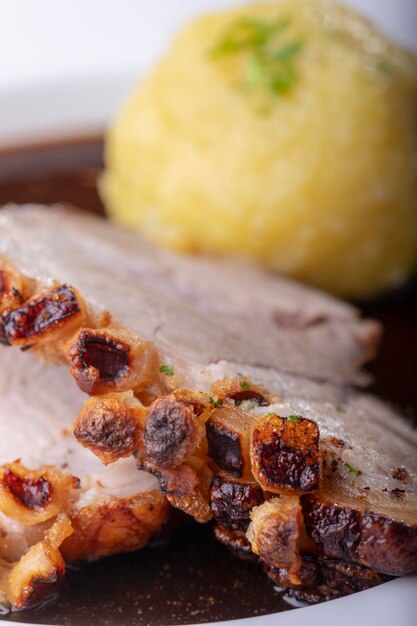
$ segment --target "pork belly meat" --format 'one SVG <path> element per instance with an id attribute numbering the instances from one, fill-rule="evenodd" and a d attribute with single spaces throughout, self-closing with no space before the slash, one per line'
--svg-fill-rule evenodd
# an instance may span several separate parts
<path id="1" fill-rule="evenodd" d="M 240 270 L 232 263 L 200 259 L 191 260 L 155 248 L 137 238 L 135 234 L 120 231 L 95 218 L 57 207 L 26 206 L 6 208 L 0 212 L 0 268 L 5 274 L 10 266 L 23 280 L 36 281 L 35 295 L 19 307 L 9 302 L 2 316 L 3 334 L 8 342 L 23 347 L 37 348 L 47 355 L 62 358 L 62 343 L 77 327 L 123 326 L 130 335 L 120 334 L 118 329 L 77 335 L 69 345 L 66 356 L 76 380 L 87 393 L 101 393 L 105 390 L 146 389 L 156 377 L 154 357 L 174 370 L 174 377 L 165 376 L 162 381 L 173 386 L 190 385 L 197 370 L 222 361 L 234 364 L 235 374 L 242 365 L 275 368 L 283 372 L 337 382 L 365 382 L 359 367 L 372 356 L 379 336 L 379 327 L 375 322 L 360 320 L 355 309 L 310 289 L 300 287 L 286 280 L 266 276 L 252 268 Z M 106 319 L 105 311 L 111 311 L 113 321 Z"/>
<path id="2" fill-rule="evenodd" d="M 26 608 L 42 601 L 53 592 L 64 574 L 66 562 L 95 559 L 119 552 L 135 550 L 145 545 L 149 539 L 162 525 L 166 516 L 167 506 L 154 477 L 144 472 L 138 473 L 133 459 L 124 459 L 106 469 L 90 452 L 78 446 L 71 432 L 72 415 L 82 406 L 83 396 L 74 385 L 69 385 L 65 368 L 58 366 L 47 367 L 33 356 L 2 349 L 0 356 L 0 603 L 20 608 Z"/>

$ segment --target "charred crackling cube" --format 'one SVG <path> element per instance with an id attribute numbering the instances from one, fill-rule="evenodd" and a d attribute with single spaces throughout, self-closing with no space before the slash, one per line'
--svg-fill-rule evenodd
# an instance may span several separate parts
<path id="1" fill-rule="evenodd" d="M 292 583 L 296 584 L 300 583 L 300 576 L 301 558 L 299 550 L 299 542 L 302 519 L 301 506 L 298 496 L 280 496 L 265 502 L 251 511 L 251 523 L 246 534 L 254 553 L 258 555 L 261 561 L 266 564 L 278 568 L 285 568 Z"/>
<path id="2" fill-rule="evenodd" d="M 167 515 L 168 505 L 165 498 L 157 488 L 125 497 L 108 494 L 105 498 L 99 497 L 99 506 L 96 502 L 88 503 L 84 506 L 78 506 L 71 509 L 71 522 L 74 532 L 66 541 L 62 547 L 61 552 L 67 562 L 79 562 L 86 559 L 94 559 L 108 556 L 122 552 L 136 550 L 146 545 L 154 532 L 160 529 Z"/>
<path id="3" fill-rule="evenodd" d="M 143 428 L 146 415 L 146 410 L 131 392 L 112 393 L 90 398 L 84 405 L 74 424 L 74 434 L 80 444 L 89 449 L 100 458 L 104 464 L 115 462 L 120 458 L 129 456 L 139 448 L 142 442 Z"/>
<path id="4" fill-rule="evenodd" d="M 251 428 L 256 418 L 250 411 L 243 410 L 230 401 L 225 401 L 221 407 L 214 409 L 206 423 L 206 433 L 208 445 L 208 455 L 220 468 L 239 478 L 244 477 L 250 478 L 251 474 L 249 453 Z"/>
<path id="5" fill-rule="evenodd" d="M 284 418 L 274 414 L 270 414 L 259 419 L 253 427 L 251 436 L 250 453 L 253 475 L 263 489 L 276 493 L 301 493 L 316 490 L 320 484 L 322 472 L 322 462 L 319 441 L 319 430 L 317 425 L 314 421 L 298 416 L 292 416 Z"/>
<path id="6" fill-rule="evenodd" d="M 46 466 L 33 470 L 28 469 L 21 462 L 17 461 L 0 467 L 0 512 L 24 524 L 32 526 L 49 520 L 54 517 L 64 508 L 70 491 L 78 487 L 78 481 L 69 473 L 52 466 Z"/>
<path id="7" fill-rule="evenodd" d="M 157 358 L 152 345 L 122 328 L 113 327 L 100 329 L 82 328 L 72 337 L 66 349 L 66 357 L 70 368 L 70 372 L 81 389 L 90 395 L 95 395 L 113 391 L 125 391 L 131 389 L 140 390 L 151 384 L 155 374 L 157 363 Z"/>
<path id="8" fill-rule="evenodd" d="M 158 465 L 166 467 L 178 467 L 197 451 L 202 442 L 204 435 L 204 423 L 207 418 L 209 401 L 205 393 L 193 392 L 180 388 L 166 396 L 159 398 L 149 406 L 144 430 L 144 445 L 147 456 L 150 460 Z"/>
<path id="9" fill-rule="evenodd" d="M 20 306 L 11 310 L 5 310 L 1 317 L 3 331 L 8 343 L 24 348 L 40 346 L 50 341 L 54 341 L 59 337 L 60 342 L 72 333 L 84 321 L 86 314 L 83 302 L 77 291 L 69 285 L 59 284 L 51 289 L 45 290 L 29 299 Z"/>
<path id="10" fill-rule="evenodd" d="M 264 495 L 260 487 L 255 481 L 246 482 L 230 476 L 225 473 L 221 473 L 213 478 L 210 488 L 210 506 L 213 516 L 219 524 L 226 528 L 234 530 L 246 531 L 250 521 L 250 511 L 256 506 L 260 505 L 264 500 Z"/>

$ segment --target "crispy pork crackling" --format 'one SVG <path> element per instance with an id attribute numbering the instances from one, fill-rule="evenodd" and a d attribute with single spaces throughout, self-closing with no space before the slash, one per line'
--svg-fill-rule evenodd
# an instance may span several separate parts
<path id="1" fill-rule="evenodd" d="M 53 592 L 65 573 L 65 562 L 94 559 L 143 547 L 164 522 L 167 511 L 165 496 L 161 495 L 156 478 L 144 472 L 137 472 L 133 459 L 124 459 L 106 468 L 88 451 L 78 445 L 71 432 L 72 415 L 82 406 L 83 397 L 75 385 L 68 385 L 68 377 L 63 367 L 55 365 L 48 367 L 31 355 L 0 349 L 0 603 L 23 609 L 43 601 Z"/>

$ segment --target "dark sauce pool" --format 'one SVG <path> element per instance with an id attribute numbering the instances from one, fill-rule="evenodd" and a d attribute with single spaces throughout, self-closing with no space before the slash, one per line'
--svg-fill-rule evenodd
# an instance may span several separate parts
<path id="1" fill-rule="evenodd" d="M 183 520 L 183 524 L 166 540 L 138 552 L 114 557 L 76 568 L 68 568 L 64 583 L 60 589 L 58 597 L 46 606 L 35 610 L 15 613 L 5 618 L 12 622 L 35 622 L 41 624 L 130 626 L 202 623 L 213 621 L 268 614 L 292 608 L 273 587 L 261 570 L 250 564 L 239 561 L 214 540 L 209 526 L 202 526 Z"/>
<path id="2" fill-rule="evenodd" d="M 8 621 L 79 626 L 98 624 L 117 626 L 192 624 L 262 615 L 284 611 L 292 608 L 257 566 L 234 559 L 212 536 L 210 527 L 195 524 L 176 513 L 163 534 L 150 546 L 136 553 L 122 555 L 75 568 L 68 568 L 66 577 L 57 597 L 47 605 L 34 610 L 15 613 L 2 617 Z M 102 167 L 102 141 L 100 137 L 91 137 L 0 152 L 0 206 L 9 202 L 70 203 L 97 214 L 104 214 L 96 189 L 96 179 Z M 377 378 L 372 391 L 394 402 L 410 415 L 417 414 L 417 386 L 414 381 L 417 368 L 417 290 L 415 285 L 389 297 L 359 305 L 364 314 L 379 319 L 386 329 L 379 356 L 370 368 Z"/>

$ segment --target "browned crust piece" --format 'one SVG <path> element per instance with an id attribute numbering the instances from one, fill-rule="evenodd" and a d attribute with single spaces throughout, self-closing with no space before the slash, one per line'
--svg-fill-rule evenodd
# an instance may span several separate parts
<path id="1" fill-rule="evenodd" d="M 177 467 L 184 463 L 196 451 L 204 436 L 204 423 L 207 418 L 204 414 L 209 405 L 209 399 L 207 395 L 199 392 L 191 392 L 185 389 L 177 389 L 169 395 L 159 398 L 148 408 L 144 431 L 144 447 L 148 458 L 154 463 L 163 467 Z"/>
<path id="2" fill-rule="evenodd" d="M 155 351 L 151 344 L 120 327 L 111 327 L 102 329 L 80 328 L 71 339 L 66 349 L 66 356 L 70 369 L 71 374 L 82 391 L 90 395 L 97 395 L 112 391 L 124 391 L 137 388 L 141 389 L 152 384 L 157 368 L 157 360 Z"/>
<path id="3" fill-rule="evenodd" d="M 106 465 L 116 461 L 121 458 L 129 456 L 141 446 L 142 442 L 143 430 L 146 414 L 146 410 L 131 392 L 111 393 L 101 396 L 91 398 L 85 403 L 81 412 L 77 417 L 74 423 L 74 434 L 79 443 L 93 452 Z"/>
<path id="4" fill-rule="evenodd" d="M 225 474 L 215 475 L 212 481 L 210 488 L 210 507 L 214 518 L 219 524 L 228 529 L 246 532 L 250 522 L 250 511 L 264 502 L 264 494 L 258 484 L 254 482 L 250 483 L 243 482 L 238 479 L 229 477 Z"/>
<path id="5" fill-rule="evenodd" d="M 311 420 L 298 416 L 283 418 L 276 415 L 266 415 L 255 424 L 252 433 L 250 454 L 251 458 L 253 475 L 263 489 L 276 493 L 299 493 L 319 489 L 322 473 L 322 462 L 319 443 L 319 430 L 317 424 Z"/>
<path id="6" fill-rule="evenodd" d="M 83 560 L 94 560 L 114 554 L 133 551 L 145 546 L 153 534 L 159 530 L 167 517 L 168 507 L 166 499 L 159 490 L 155 490 L 127 498 L 106 497 L 90 506 L 86 506 L 78 511 L 71 511 L 71 521 L 74 532 L 64 543 L 61 551 L 66 561 L 71 562 Z"/>
<path id="7" fill-rule="evenodd" d="M 417 530 L 415 526 L 391 519 L 377 513 L 362 511 L 345 506 L 341 506 L 331 501 L 315 495 L 306 495 L 301 498 L 304 521 L 307 533 L 320 551 L 328 557 L 361 564 L 388 575 L 399 576 L 414 573 L 417 569 Z"/>
<path id="8" fill-rule="evenodd" d="M 71 522 L 65 511 L 70 491 L 78 487 L 78 481 L 70 474 L 52 466 L 44 466 L 34 470 L 28 470 L 19 462 L 0 466 L 0 511 L 5 515 L 25 525 L 32 526 L 44 523 L 46 530 L 43 539 L 35 544 L 15 563 L 2 563 L 2 574 L 0 584 L 0 602 L 11 604 L 18 609 L 29 608 L 43 601 L 53 593 L 65 574 L 65 563 L 60 552 L 61 545 L 72 532 Z"/>
<path id="9" fill-rule="evenodd" d="M 15 462 L 0 467 L 0 511 L 26 525 L 34 525 L 45 522 L 55 517 L 65 508 L 68 492 L 78 486 L 78 480 L 69 473 L 52 466 L 44 466 L 34 470 L 29 470 L 19 462 Z"/>
<path id="10" fill-rule="evenodd" d="M 254 553 L 258 555 L 263 564 L 279 568 L 283 568 L 287 571 L 290 584 L 300 584 L 300 576 L 301 558 L 299 548 L 299 540 L 302 521 L 301 507 L 298 496 L 284 496 L 274 498 L 252 509 L 250 516 L 251 521 L 246 534 Z"/>
<path id="11" fill-rule="evenodd" d="M 242 419 L 241 430 L 243 429 L 246 414 L 243 408 L 248 401 L 257 406 L 267 406 L 273 397 L 260 386 L 253 385 L 245 380 L 225 379 L 214 384 L 210 396 L 201 392 L 194 392 L 181 388 L 164 397 L 157 399 L 148 409 L 148 416 L 145 424 L 144 443 L 146 454 L 150 460 L 160 466 L 173 467 L 179 466 L 195 453 L 205 434 L 209 450 L 209 455 L 218 466 L 239 476 L 243 476 L 243 454 L 249 448 L 240 439 L 235 430 L 228 430 L 226 423 L 221 419 L 223 404 L 226 412 L 227 406 L 231 408 L 242 407 L 241 411 L 235 409 Z M 248 420 L 246 426 L 248 430 L 252 422 Z"/>
<path id="12" fill-rule="evenodd" d="M 3 592 L 9 602 L 18 609 L 31 608 L 41 603 L 56 592 L 58 586 L 62 581 L 65 574 L 65 562 L 59 549 L 63 542 L 73 532 L 70 520 L 65 513 L 60 513 L 53 525 L 46 533 L 44 539 L 31 547 L 26 553 L 11 569 Z"/>
<path id="13" fill-rule="evenodd" d="M 28 348 L 34 346 L 39 347 L 51 341 L 52 336 L 59 334 L 60 342 L 62 342 L 86 320 L 86 310 L 83 302 L 77 291 L 71 286 L 64 284 L 57 284 L 51 289 L 46 289 L 33 296 L 18 308 L 6 309 L 1 316 L 5 334 L 9 343 L 22 348 Z"/>
<path id="14" fill-rule="evenodd" d="M 158 480 L 162 494 L 166 495 L 168 502 L 173 506 L 192 516 L 198 523 L 205 523 L 211 520 L 212 516 L 209 504 L 209 490 L 213 474 L 210 469 L 204 461 L 196 457 L 190 458 L 187 463 L 175 468 L 166 468 L 155 464 L 138 454 L 138 468 L 153 474 Z"/>

